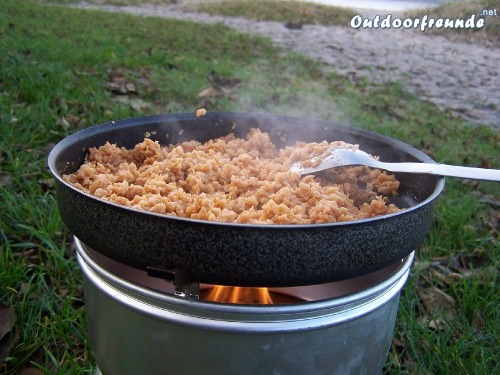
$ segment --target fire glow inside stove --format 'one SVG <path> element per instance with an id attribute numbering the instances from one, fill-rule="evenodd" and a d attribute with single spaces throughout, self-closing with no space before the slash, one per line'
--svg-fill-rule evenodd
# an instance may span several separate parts
<path id="1" fill-rule="evenodd" d="M 98 367 L 95 374 L 111 375 L 118 374 L 297 374 L 379 374 L 384 366 L 393 335 L 401 290 L 407 280 L 414 253 L 403 260 L 381 270 L 363 276 L 330 283 L 297 287 L 271 288 L 248 288 L 226 287 L 203 284 L 176 285 L 143 271 L 117 262 L 88 247 L 75 237 L 78 261 L 84 274 L 85 298 L 90 341 Z"/>

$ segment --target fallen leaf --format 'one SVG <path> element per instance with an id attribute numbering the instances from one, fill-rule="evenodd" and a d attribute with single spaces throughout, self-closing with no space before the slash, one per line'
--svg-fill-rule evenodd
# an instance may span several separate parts
<path id="1" fill-rule="evenodd" d="M 428 327 L 433 330 L 436 331 L 444 331 L 446 327 L 446 323 L 442 317 L 438 317 L 434 319 L 431 319 L 428 323 Z"/>
<path id="2" fill-rule="evenodd" d="M 131 109 L 137 112 L 143 110 L 149 110 L 147 109 L 151 108 L 151 104 L 141 99 L 136 99 L 131 99 L 129 102 Z"/>
<path id="3" fill-rule="evenodd" d="M 479 201 L 490 205 L 493 207 L 500 207 L 500 201 L 494 197 L 490 195 L 483 195 L 481 199 Z"/>
<path id="4" fill-rule="evenodd" d="M 2 340 L 6 334 L 10 332 L 14 326 L 15 323 L 17 319 L 14 308 L 10 306 L 0 306 L 0 340 Z"/>
<path id="5" fill-rule="evenodd" d="M 135 85 L 132 83 L 127 83 L 124 85 L 127 93 L 133 93 L 137 94 L 137 90 Z"/>
<path id="6" fill-rule="evenodd" d="M 53 149 L 56 144 L 57 143 L 51 142 L 49 143 L 48 143 L 41 148 L 43 151 L 47 153 Z"/>
<path id="7" fill-rule="evenodd" d="M 11 348 L 15 346 L 19 340 L 19 335 L 15 326 L 17 318 L 14 307 L 8 306 L 0 306 L 0 362 L 4 361 Z"/>
<path id="8" fill-rule="evenodd" d="M 127 94 L 127 90 L 124 85 L 119 84 L 112 82 L 105 82 L 103 85 L 104 88 L 114 94 L 122 95 L 126 95 Z"/>
<path id="9" fill-rule="evenodd" d="M 485 322 L 481 312 L 479 311 L 478 311 L 474 320 L 472 323 L 473 327 L 477 330 L 482 332 L 485 327 Z"/>
<path id="10" fill-rule="evenodd" d="M 198 107 L 208 108 L 212 108 L 216 106 L 217 104 L 217 99 L 214 97 L 207 97 L 209 98 L 204 98 L 198 105 Z"/>
<path id="11" fill-rule="evenodd" d="M 402 353 L 406 348 L 403 342 L 395 337 L 393 337 L 392 342 L 393 345 L 398 353 Z"/>
<path id="12" fill-rule="evenodd" d="M 121 96 L 123 97 L 116 97 L 112 99 L 116 101 L 123 104 L 129 105 L 131 109 L 135 111 L 148 110 L 152 108 L 152 104 L 141 99 L 137 98 L 130 98 L 126 96 Z"/>
<path id="13" fill-rule="evenodd" d="M 462 280 L 465 276 L 464 274 L 456 272 L 451 268 L 452 261 L 450 261 L 450 257 L 437 257 L 432 260 L 429 266 L 429 270 L 433 280 L 437 280 L 441 286 L 447 285 L 448 286 L 453 285 Z"/>
<path id="14" fill-rule="evenodd" d="M 41 370 L 36 368 L 22 368 L 18 373 L 18 375 L 42 375 L 45 373 Z"/>
<path id="15" fill-rule="evenodd" d="M 80 124 L 81 120 L 81 118 L 77 116 L 70 114 L 68 114 L 64 116 L 64 118 L 69 124 L 73 126 L 77 126 Z"/>
<path id="16" fill-rule="evenodd" d="M 211 86 L 203 90 L 198 93 L 198 97 L 202 98 L 206 97 L 215 96 L 216 94 L 215 89 Z"/>
<path id="17" fill-rule="evenodd" d="M 54 188 L 54 180 L 52 179 L 40 179 L 42 180 L 38 180 L 39 185 L 41 186 L 43 191 L 46 192 L 51 189 Z"/>
<path id="18" fill-rule="evenodd" d="M 493 168 L 493 164 L 492 164 L 491 160 L 489 160 L 483 157 L 481 157 L 481 160 L 482 168 L 486 168 L 489 169 Z"/>
<path id="19" fill-rule="evenodd" d="M 2 187 L 10 185 L 13 183 L 13 179 L 12 175 L 8 172 L 4 172 L 0 174 L 0 187 Z"/>
<path id="20" fill-rule="evenodd" d="M 405 358 L 404 361 L 404 365 L 407 370 L 409 375 L 426 375 L 430 373 L 427 373 L 423 374 L 422 371 L 421 366 L 417 365 L 417 363 L 413 360 L 410 358 Z"/>
<path id="21" fill-rule="evenodd" d="M 62 127 L 63 129 L 68 130 L 71 126 L 71 124 L 64 118 L 66 117 L 62 117 L 57 121 L 56 125 L 58 125 Z"/>
<path id="22" fill-rule="evenodd" d="M 436 314 L 439 316 L 444 316 L 447 321 L 452 320 L 454 315 L 454 311 L 456 304 L 455 300 L 450 296 L 438 288 L 434 286 L 429 288 L 423 289 L 417 289 L 417 292 L 425 307 L 428 313 Z"/>
<path id="23" fill-rule="evenodd" d="M 133 96 L 135 97 L 139 95 L 139 92 L 147 92 L 152 93 L 154 90 L 150 77 L 150 71 L 146 68 L 135 70 L 124 68 L 118 68 L 108 71 L 108 81 L 103 84 L 103 87 L 114 95 Z"/>
<path id="24" fill-rule="evenodd" d="M 469 270 L 473 269 L 475 271 L 479 270 L 483 266 L 488 263 L 490 257 L 488 253 L 482 248 L 477 248 L 472 251 L 466 252 L 468 253 L 463 253 L 458 256 L 461 267 L 465 270 Z"/>

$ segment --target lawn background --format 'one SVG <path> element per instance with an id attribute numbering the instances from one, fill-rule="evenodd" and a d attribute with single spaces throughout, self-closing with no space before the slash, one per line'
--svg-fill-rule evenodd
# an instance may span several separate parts
<path id="1" fill-rule="evenodd" d="M 372 130 L 408 142 L 443 163 L 499 168 L 499 132 L 486 127 L 469 124 L 406 91 L 400 83 L 374 84 L 362 78 L 338 76 L 331 67 L 274 47 L 267 39 L 239 34 L 221 25 L 203 25 L 186 22 L 47 6 L 43 2 L 3 0 L 0 4 L 0 371 L 6 374 L 26 373 L 69 374 L 92 373 L 94 364 L 87 337 L 81 275 L 75 260 L 70 233 L 61 222 L 54 197 L 54 185 L 46 166 L 46 156 L 55 143 L 79 129 L 113 120 L 158 113 L 191 112 L 202 105 L 210 111 L 257 111 L 328 119 Z M 448 179 L 446 188 L 437 205 L 432 229 L 418 253 L 410 278 L 403 292 L 394 341 L 385 371 L 389 374 L 444 373 L 490 374 L 498 372 L 499 320 L 498 275 L 499 257 L 498 234 L 498 184 Z M 213 94 L 199 96 L 208 88 Z"/>

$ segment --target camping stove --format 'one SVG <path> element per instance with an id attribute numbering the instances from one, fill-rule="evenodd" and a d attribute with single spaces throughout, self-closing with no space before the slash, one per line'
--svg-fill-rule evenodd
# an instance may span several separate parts
<path id="1" fill-rule="evenodd" d="M 385 363 L 393 335 L 401 289 L 407 280 L 414 253 L 403 260 L 381 270 L 364 276 L 326 284 L 268 289 L 262 298 L 262 290 L 236 289 L 223 293 L 214 285 L 190 283 L 174 271 L 173 283 L 160 278 L 153 272 L 149 273 L 117 262 L 88 247 L 75 237 L 78 261 L 84 274 L 85 299 L 90 341 L 98 367 L 95 374 L 111 375 L 120 374 L 173 374 L 177 375 L 238 374 L 380 374 Z"/>

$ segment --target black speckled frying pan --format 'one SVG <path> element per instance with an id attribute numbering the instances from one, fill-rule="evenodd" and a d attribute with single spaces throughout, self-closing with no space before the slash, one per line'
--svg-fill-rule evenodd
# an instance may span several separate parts
<path id="1" fill-rule="evenodd" d="M 151 268 L 184 273 L 190 281 L 214 284 L 250 286 L 289 286 L 308 285 L 336 281 L 361 275 L 383 268 L 405 257 L 419 246 L 425 237 L 433 217 L 433 203 L 444 187 L 444 180 L 435 176 L 402 174 L 395 176 L 401 181 L 400 194 L 392 201 L 405 209 L 395 214 L 351 222 L 307 225 L 258 225 L 211 222 L 167 216 L 129 208 L 105 201 L 79 191 L 62 180 L 61 175 L 74 172 L 83 162 L 89 148 L 103 145 L 106 141 L 130 148 L 142 141 L 146 133 L 163 145 L 195 139 L 203 142 L 232 132 L 243 138 L 253 126 L 269 133 L 273 142 L 281 147 L 299 140 L 307 141 L 340 140 L 359 144 L 362 149 L 379 156 L 382 161 L 419 161 L 434 162 L 428 156 L 407 144 L 378 134 L 355 128 L 340 126 L 330 122 L 260 114 L 232 113 L 210 113 L 198 119 L 191 113 L 152 116 L 113 122 L 86 129 L 69 136 L 56 145 L 49 155 L 48 164 L 56 180 L 56 196 L 62 219 L 72 232 L 83 242 L 104 255 L 128 265 L 141 269 Z"/>

